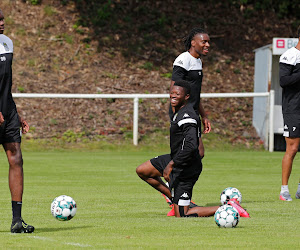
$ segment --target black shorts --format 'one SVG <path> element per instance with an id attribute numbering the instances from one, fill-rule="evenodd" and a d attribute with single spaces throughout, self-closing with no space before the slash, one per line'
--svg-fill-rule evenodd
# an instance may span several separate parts
<path id="1" fill-rule="evenodd" d="M 0 144 L 16 142 L 18 143 L 22 143 L 21 142 L 20 123 L 18 114 L 16 110 L 15 109 L 6 117 L 5 118 L 4 122 L 0 127 Z"/>
<path id="2" fill-rule="evenodd" d="M 170 179 L 169 186 L 170 190 L 174 189 L 173 203 L 183 206 L 189 206 L 191 200 L 193 188 L 201 173 L 202 169 L 202 164 L 201 159 L 199 154 L 196 154 L 195 158 L 188 167 L 180 168 L 173 168 L 173 169 L 170 175 Z M 153 166 L 163 175 L 163 171 L 171 160 L 171 156 L 168 154 L 162 155 L 151 159 L 150 161 Z"/>
<path id="3" fill-rule="evenodd" d="M 284 131 L 283 136 L 286 137 L 296 138 L 300 138 L 300 115 L 298 114 L 283 114 L 284 126 Z"/>

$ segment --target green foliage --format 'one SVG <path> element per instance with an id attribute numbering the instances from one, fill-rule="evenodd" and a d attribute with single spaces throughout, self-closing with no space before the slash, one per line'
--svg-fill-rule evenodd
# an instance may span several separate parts
<path id="1" fill-rule="evenodd" d="M 236 68 L 232 70 L 234 71 L 233 72 L 236 74 L 240 74 L 240 72 L 241 74 L 240 69 Z"/>
<path id="2" fill-rule="evenodd" d="M 85 134 L 84 132 L 78 133 L 79 132 L 75 132 L 71 130 L 67 130 L 66 133 L 65 131 L 62 137 L 62 140 L 68 142 L 76 142 L 84 136 Z"/>
<path id="3" fill-rule="evenodd" d="M 162 73 L 161 76 L 167 78 L 171 79 L 172 75 L 172 73 Z"/>
<path id="4" fill-rule="evenodd" d="M 43 1 L 41 0 L 29 0 L 30 4 L 35 5 L 37 5 L 41 3 Z"/>
<path id="5" fill-rule="evenodd" d="M 141 66 L 140 67 L 142 68 L 150 71 L 153 70 L 153 63 L 151 62 L 146 62 Z"/>
<path id="6" fill-rule="evenodd" d="M 44 7 L 44 11 L 45 15 L 49 16 L 53 16 L 56 12 L 53 8 L 53 7 L 47 5 L 47 6 Z"/>
<path id="7" fill-rule="evenodd" d="M 17 88 L 20 93 L 24 93 L 25 92 L 25 88 L 22 86 L 18 86 Z"/>
<path id="8" fill-rule="evenodd" d="M 95 16 L 93 16 L 91 20 L 93 24 L 97 26 L 101 26 L 105 25 L 112 15 L 113 10 L 111 6 L 111 0 L 109 0 L 105 3 L 100 5 L 96 11 Z"/>
<path id="9" fill-rule="evenodd" d="M 35 59 L 28 59 L 28 62 L 27 63 L 29 67 L 33 67 L 37 64 L 36 63 Z"/>

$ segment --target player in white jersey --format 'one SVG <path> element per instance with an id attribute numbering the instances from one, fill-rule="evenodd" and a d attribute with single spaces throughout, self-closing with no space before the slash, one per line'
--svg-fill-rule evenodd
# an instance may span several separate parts
<path id="1" fill-rule="evenodd" d="M 283 89 L 282 94 L 282 109 L 284 124 L 284 131 L 283 136 L 285 137 L 286 145 L 286 151 L 282 161 L 282 183 L 281 190 L 279 198 L 284 201 L 293 201 L 289 192 L 288 183 L 292 168 L 293 161 L 295 156 L 298 151 L 300 142 L 300 25 L 298 28 L 298 36 L 299 40 L 296 46 L 289 49 L 281 55 L 279 64 L 280 72 L 280 85 Z M 298 199 L 300 199 L 300 182 L 295 196 Z"/>
<path id="2" fill-rule="evenodd" d="M 2 11 L 0 9 L 0 141 L 6 153 L 9 164 L 9 186 L 11 194 L 13 219 L 12 218 L 11 231 L 13 233 L 31 233 L 34 231 L 34 227 L 29 225 L 24 222 L 21 216 L 23 188 L 23 162 L 21 148 L 21 143 L 20 126 L 23 133 L 27 133 L 29 129 L 28 123 L 18 115 L 15 103 L 12 97 L 11 89 L 12 87 L 12 70 L 13 48 L 13 44 L 10 38 L 9 38 L 3 34 L 4 30 L 4 16 Z"/>

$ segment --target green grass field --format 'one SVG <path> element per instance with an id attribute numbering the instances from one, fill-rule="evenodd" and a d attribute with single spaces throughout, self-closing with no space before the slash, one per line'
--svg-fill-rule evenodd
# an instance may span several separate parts
<path id="1" fill-rule="evenodd" d="M 229 186 L 237 187 L 243 195 L 242 204 L 250 214 L 251 218 L 241 218 L 237 228 L 229 229 L 221 229 L 216 226 L 213 217 L 205 218 L 175 218 L 166 216 L 169 208 L 160 194 L 138 178 L 134 170 L 139 164 L 163 152 L 148 152 L 144 150 L 117 151 L 113 150 L 87 152 L 87 150 L 73 152 L 66 150 L 62 152 L 54 151 L 44 152 L 24 151 L 25 188 L 23 200 L 23 217 L 26 222 L 35 226 L 37 230 L 32 234 L 11 234 L 9 230 L 11 221 L 11 210 L 10 197 L 7 180 L 8 170 L 6 158 L 3 152 L 0 153 L 0 186 L 1 190 L 0 207 L 0 241 L 1 249 L 19 248 L 44 249 L 50 248 L 63 249 L 67 248 L 124 249 L 140 248 L 159 249 L 224 249 L 228 248 L 251 249 L 298 249 L 300 245 L 299 233 L 300 225 L 299 211 L 300 201 L 295 199 L 291 202 L 283 202 L 278 199 L 281 182 L 281 166 L 282 152 L 244 151 L 207 152 L 204 161 L 204 169 L 194 189 L 193 201 L 204 206 L 219 205 L 219 197 L 222 190 Z M 55 220 L 50 213 L 50 205 L 53 198 L 63 194 L 73 196 L 78 206 L 77 214 L 71 221 L 63 222 Z M 299 158 L 296 158 L 290 182 L 290 191 L 294 195 L 300 174 L 299 165 Z"/>

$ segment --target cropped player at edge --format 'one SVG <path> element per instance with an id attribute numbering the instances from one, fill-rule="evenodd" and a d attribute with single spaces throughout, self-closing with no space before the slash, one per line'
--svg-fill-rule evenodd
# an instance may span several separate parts
<path id="1" fill-rule="evenodd" d="M 0 9 L 0 58 L 1 56 L 0 65 L 0 141 L 6 153 L 9 164 L 9 186 L 11 194 L 12 210 L 13 215 L 11 227 L 11 233 L 31 233 L 34 231 L 34 227 L 25 223 L 21 216 L 23 188 L 23 161 L 21 149 L 21 143 L 20 126 L 23 133 L 27 133 L 29 129 L 28 123 L 18 115 L 15 103 L 11 94 L 12 82 L 12 70 L 13 48 L 13 44 L 10 38 L 9 38 L 3 34 L 4 30 L 4 16 L 2 11 Z"/>
<path id="2" fill-rule="evenodd" d="M 171 89 L 170 96 L 170 102 L 174 112 L 171 120 L 170 133 L 170 145 L 171 153 L 153 158 L 137 167 L 136 171 L 139 177 L 153 187 L 168 197 L 174 203 L 175 217 L 204 217 L 213 215 L 220 206 L 204 207 L 197 206 L 190 208 L 193 188 L 201 173 L 202 169 L 202 161 L 199 152 L 199 124 L 200 120 L 191 103 L 188 102 L 191 89 L 189 83 L 182 80 L 174 83 Z M 235 204 L 233 200 L 233 206 L 237 207 L 239 213 L 244 213 L 245 210 L 237 203 Z M 169 183 L 168 187 L 161 178 L 162 176 Z M 174 189 L 174 195 L 172 198 L 171 190 Z"/>
<path id="3" fill-rule="evenodd" d="M 280 86 L 282 87 L 282 109 L 284 124 L 284 131 L 283 136 L 285 137 L 286 145 L 286 151 L 282 160 L 282 184 L 279 199 L 285 201 L 292 201 L 288 186 L 288 183 L 292 168 L 293 161 L 298 151 L 300 142 L 300 27 L 299 25 L 297 34 L 299 40 L 296 46 L 289 49 L 281 55 L 279 65 Z M 298 186 L 295 196 L 296 199 L 300 199 L 300 180 Z"/>

